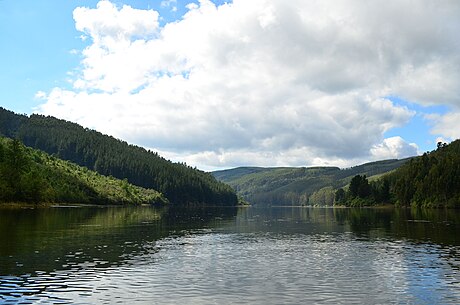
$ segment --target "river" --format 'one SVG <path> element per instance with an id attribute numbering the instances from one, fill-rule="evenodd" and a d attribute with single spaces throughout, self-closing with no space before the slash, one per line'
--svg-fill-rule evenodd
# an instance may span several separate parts
<path id="1" fill-rule="evenodd" d="M 448 210 L 421 210 L 378 208 L 374 209 L 318 208 L 299 207 L 220 209 L 184 209 L 141 207 L 56 207 L 35 209 L 0 209 L 0 303 L 11 304 L 284 304 L 460 304 L 460 211 Z"/>

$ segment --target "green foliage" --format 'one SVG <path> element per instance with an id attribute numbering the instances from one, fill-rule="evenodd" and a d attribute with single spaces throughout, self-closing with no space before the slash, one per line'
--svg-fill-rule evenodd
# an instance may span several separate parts
<path id="1" fill-rule="evenodd" d="M 363 176 L 359 175 L 355 175 L 350 182 L 348 192 L 349 190 L 349 195 L 353 198 L 357 197 L 364 198 L 368 198 L 371 194 L 371 188 L 368 182 L 366 175 Z"/>
<path id="2" fill-rule="evenodd" d="M 336 194 L 333 189 L 333 188 L 329 186 L 330 187 L 326 187 L 314 192 L 309 198 L 309 204 L 315 206 L 332 206 L 334 203 L 335 196 Z"/>
<path id="3" fill-rule="evenodd" d="M 245 199 L 253 204 L 268 205 L 328 205 L 331 201 L 331 187 L 336 190 L 333 197 L 334 204 L 349 206 L 365 206 L 377 204 L 390 203 L 403 206 L 426 207 L 443 207 L 460 208 L 460 139 L 448 145 L 444 143 L 438 143 L 436 150 L 418 157 L 404 160 L 388 160 L 370 163 L 343 170 L 336 168 L 240 168 L 215 172 L 215 176 L 228 183 Z"/>
<path id="4" fill-rule="evenodd" d="M 390 183 L 389 179 L 388 178 L 384 176 L 378 180 L 370 182 L 371 191 L 371 195 L 377 203 L 387 203 L 391 202 Z"/>
<path id="5" fill-rule="evenodd" d="M 0 137 L 0 202 L 29 202 L 33 203 L 46 202 L 73 203 L 114 204 L 124 203 L 137 204 L 147 203 L 152 204 L 166 204 L 167 200 L 158 192 L 131 185 L 125 181 L 103 176 L 97 173 L 69 162 L 61 160 L 34 149 L 24 147 L 19 141 Z"/>
<path id="6" fill-rule="evenodd" d="M 383 193 L 385 188 L 381 186 L 381 183 L 371 182 L 370 184 L 365 174 L 364 176 L 356 175 L 351 180 L 347 190 L 339 189 L 335 192 L 335 204 L 355 207 L 368 206 L 380 202 L 376 199 L 387 196 Z"/>
<path id="7" fill-rule="evenodd" d="M 457 140 L 448 145 L 444 143 L 438 143 L 437 150 L 424 154 L 420 157 L 412 160 L 397 171 L 388 176 L 390 190 L 394 195 L 396 204 L 404 206 L 431 207 L 449 207 L 460 208 L 460 140 Z"/>
<path id="8" fill-rule="evenodd" d="M 38 202 L 43 199 L 44 192 L 48 185 L 41 180 L 41 176 L 32 165 L 33 165 L 23 145 L 17 140 L 6 141 L 0 138 L 0 201 L 10 201 L 15 200 L 33 202 Z"/>
<path id="9" fill-rule="evenodd" d="M 251 204 L 245 200 L 241 197 L 238 197 L 238 206 L 248 206 Z"/>
<path id="10" fill-rule="evenodd" d="M 252 204 L 265 205 L 332 205 L 334 202 L 334 193 L 333 189 L 341 188 L 347 185 L 355 175 L 365 175 L 369 177 L 383 174 L 393 170 L 399 167 L 408 160 L 388 160 L 369 163 L 354 167 L 342 170 L 336 167 L 287 168 L 269 168 L 245 167 L 221 171 L 217 171 L 213 173 L 216 178 L 227 183 L 235 189 L 239 195 Z M 370 189 L 363 189 L 362 192 L 368 192 Z"/>
<path id="11" fill-rule="evenodd" d="M 202 204 L 235 206 L 239 200 L 232 188 L 225 184 L 217 181 L 212 175 L 180 163 L 173 163 L 161 157 L 156 153 L 127 143 L 70 122 L 40 115 L 22 116 L 0 108 L 0 132 L 9 137 L 15 137 L 19 139 L 27 146 L 42 150 L 61 159 L 70 161 L 106 176 L 111 176 L 121 179 L 126 179 L 130 183 L 145 188 L 157 190 L 166 196 L 170 202 L 177 204 Z M 131 190 L 124 188 L 125 193 L 134 195 Z M 70 196 L 75 190 L 68 190 Z"/>
<path id="12" fill-rule="evenodd" d="M 33 202 L 38 202 L 42 200 L 44 194 L 42 190 L 46 190 L 47 186 L 41 179 L 41 176 L 34 167 L 27 152 L 21 143 L 17 140 L 6 140 L 0 137 L 0 191 L 0 201 L 11 201 L 15 200 Z"/>
<path id="13" fill-rule="evenodd" d="M 346 194 L 344 190 L 341 188 L 335 192 L 334 201 L 335 203 L 339 204 L 339 205 L 344 203 L 346 198 Z"/>
<path id="14" fill-rule="evenodd" d="M 393 203 L 400 206 L 429 207 L 429 208 L 438 207 L 460 208 L 460 139 L 448 145 L 444 143 L 438 143 L 437 150 L 424 154 L 420 157 L 414 158 L 398 169 L 374 181 L 368 182 L 366 177 L 357 175 L 351 181 L 347 193 L 342 189 L 337 190 L 335 197 L 336 204 L 351 206 L 356 206 L 371 205 L 377 203 Z"/>

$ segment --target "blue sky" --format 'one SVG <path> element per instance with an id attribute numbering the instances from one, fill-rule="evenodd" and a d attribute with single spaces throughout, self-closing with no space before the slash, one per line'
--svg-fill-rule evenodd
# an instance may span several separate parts
<path id="1" fill-rule="evenodd" d="M 83 46 L 77 35 L 72 17 L 72 11 L 77 1 L 0 1 L 0 34 L 1 44 L 0 53 L 2 72 L 0 76 L 1 105 L 17 112 L 31 113 L 32 108 L 38 104 L 33 97 L 38 90 L 48 90 L 57 85 L 65 85 L 66 73 L 78 65 L 78 59 L 69 52 L 75 48 L 82 48 Z M 92 1 L 79 1 L 83 3 Z"/>
<path id="2" fill-rule="evenodd" d="M 450 141 L 460 137 L 460 71 L 460 61 L 457 34 L 460 27 L 459 7 L 451 0 L 435 6 L 429 1 L 392 1 L 387 5 L 365 5 L 360 1 L 351 0 L 344 5 L 331 1 L 314 2 L 270 0 L 246 1 L 116 1 L 0 0 L 0 106 L 22 114 L 35 112 L 60 117 L 158 151 L 168 158 L 206 169 L 226 168 L 240 165 L 295 166 L 329 165 L 348 166 L 377 159 L 398 158 L 435 149 L 437 140 Z"/>
<path id="3" fill-rule="evenodd" d="M 440 115 L 448 113 L 449 107 L 444 105 L 432 106 L 422 106 L 418 104 L 409 102 L 397 97 L 388 97 L 394 104 L 402 106 L 414 111 L 415 115 L 404 126 L 393 128 L 385 133 L 385 137 L 390 137 L 399 136 L 410 142 L 417 143 L 420 151 L 423 152 L 434 150 L 439 136 L 430 133 L 431 128 L 429 120 L 426 119 L 426 115 L 435 114 L 440 114 Z"/>
<path id="4" fill-rule="evenodd" d="M 82 33 L 75 30 L 75 23 L 72 15 L 75 8 L 80 6 L 95 7 L 99 0 L 73 0 L 69 1 L 49 0 L 32 1 L 26 0 L 0 0 L 0 63 L 2 70 L 0 77 L 0 105 L 16 112 L 30 114 L 39 103 L 34 97 L 38 91 L 49 91 L 54 87 L 68 87 L 68 72 L 73 71 L 78 65 L 81 58 L 71 50 L 81 50 L 88 44 L 79 39 Z M 162 23 L 169 22 L 181 17 L 186 10 L 185 5 L 194 1 L 179 1 L 168 6 L 161 5 L 161 1 L 151 1 L 139 0 L 137 1 L 113 1 L 120 5 L 127 4 L 139 9 L 154 9 L 160 12 L 163 18 Z M 171 11 L 172 5 L 178 7 L 176 12 Z M 216 3 L 223 3 L 223 1 L 216 1 Z"/>

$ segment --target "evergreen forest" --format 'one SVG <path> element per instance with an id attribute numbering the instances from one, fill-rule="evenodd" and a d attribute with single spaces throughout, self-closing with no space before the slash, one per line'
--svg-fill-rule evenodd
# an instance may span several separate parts
<path id="1" fill-rule="evenodd" d="M 366 176 L 357 175 L 351 181 L 346 191 L 342 189 L 337 190 L 335 194 L 335 200 L 336 204 L 342 204 L 350 206 L 355 206 L 370 205 L 385 202 L 401 206 L 428 207 L 439 207 L 460 208 L 460 139 L 448 144 L 439 142 L 435 151 L 424 153 L 422 156 L 412 159 L 397 170 L 384 176 L 377 180 L 369 182 Z"/>
<path id="2" fill-rule="evenodd" d="M 227 170 L 213 172 L 216 178 L 231 185 L 239 195 L 250 203 L 255 205 L 266 206 L 275 206 L 283 205 L 290 206 L 303 205 L 330 206 L 334 204 L 335 191 L 348 185 L 354 176 L 359 175 L 369 177 L 373 180 L 396 169 L 406 163 L 410 159 L 395 160 L 386 160 L 368 163 L 344 169 L 336 167 L 303 167 L 299 168 L 293 167 L 264 168 L 258 167 L 244 167 Z"/>
<path id="3" fill-rule="evenodd" d="M 182 205 L 189 204 L 231 206 L 237 205 L 238 199 L 233 189 L 227 185 L 218 181 L 210 174 L 196 169 L 181 163 L 174 163 L 163 158 L 156 153 L 114 138 L 96 131 L 86 128 L 74 123 L 52 117 L 33 114 L 32 116 L 19 115 L 0 107 L 0 135 L 21 141 L 25 146 L 46 152 L 53 157 L 69 161 L 105 176 L 111 176 L 143 188 L 155 190 L 162 194 L 172 204 Z"/>
<path id="4" fill-rule="evenodd" d="M 152 204 L 163 205 L 168 203 L 166 198 L 156 191 L 132 185 L 126 181 L 104 176 L 72 163 L 58 159 L 38 150 L 26 147 L 19 141 L 0 137 L 0 202 L 49 203 L 107 204 Z"/>
<path id="5" fill-rule="evenodd" d="M 427 207 L 443 207 L 460 208 L 460 139 L 448 144 L 439 142 L 436 149 L 421 156 L 399 160 L 386 160 L 368 163 L 345 169 L 340 169 L 336 167 L 284 168 L 272 168 L 244 167 L 214 172 L 215 177 L 231 185 L 240 196 L 252 204 L 264 206 L 285 205 L 302 205 L 325 206 L 339 205 L 344 206 L 365 206 L 387 204 L 402 206 Z"/>

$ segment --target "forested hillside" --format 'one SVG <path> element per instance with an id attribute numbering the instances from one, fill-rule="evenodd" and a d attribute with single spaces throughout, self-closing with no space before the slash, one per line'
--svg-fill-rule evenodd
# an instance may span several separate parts
<path id="1" fill-rule="evenodd" d="M 399 167 L 408 161 L 407 158 L 402 160 L 387 160 L 369 163 L 346 169 L 341 169 L 337 167 L 283 168 L 269 168 L 245 167 L 213 172 L 214 176 L 218 179 L 231 185 L 241 197 L 253 204 L 264 205 L 332 205 L 334 201 L 335 190 L 347 185 L 355 175 L 377 176 L 391 171 Z"/>
<path id="2" fill-rule="evenodd" d="M 167 199 L 156 191 L 132 185 L 126 181 L 104 176 L 72 163 L 58 159 L 40 151 L 25 147 L 18 141 L 0 137 L 0 202 L 19 202 L 42 203 L 46 202 L 69 203 L 107 204 L 167 204 Z"/>
<path id="3" fill-rule="evenodd" d="M 394 202 L 400 205 L 407 205 L 429 207 L 439 207 L 443 206 L 460 208 L 460 139 L 449 144 L 439 143 L 437 149 L 412 160 L 390 175 L 388 177 L 390 184 L 390 190 L 393 196 Z"/>
<path id="4" fill-rule="evenodd" d="M 385 203 L 391 203 L 400 206 L 429 207 L 439 207 L 460 208 L 460 141 L 458 140 L 448 145 L 444 143 L 439 142 L 436 150 L 426 153 L 419 157 L 414 158 L 398 169 L 391 173 L 373 181 L 369 181 L 366 176 L 356 175 L 351 181 L 347 189 L 338 189 L 335 194 L 335 203 L 340 205 L 353 206 L 361 206 Z"/>
<path id="5" fill-rule="evenodd" d="M 68 160 L 104 175 L 124 179 L 135 185 L 157 190 L 166 196 L 172 204 L 180 204 L 197 203 L 215 205 L 237 205 L 237 197 L 234 191 L 228 186 L 218 181 L 210 174 L 192 168 L 183 164 L 173 163 L 161 157 L 155 153 L 103 134 L 93 130 L 86 129 L 77 124 L 55 118 L 38 115 L 25 116 L 0 108 L 0 133 L 8 137 L 19 139 L 27 146 L 39 149 L 64 160 Z"/>

